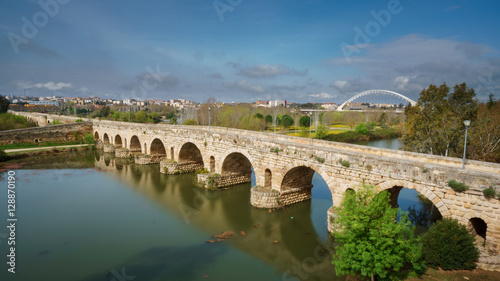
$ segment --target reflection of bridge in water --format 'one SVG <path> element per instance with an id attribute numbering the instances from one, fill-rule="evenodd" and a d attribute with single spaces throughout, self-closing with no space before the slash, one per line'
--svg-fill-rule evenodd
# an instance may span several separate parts
<path id="1" fill-rule="evenodd" d="M 130 165 L 125 163 L 122 159 L 114 158 L 112 154 L 104 154 L 96 157 L 96 168 L 101 170 L 108 171 L 110 175 L 184 220 L 208 233 L 207 239 L 216 239 L 209 236 L 228 230 L 236 232 L 232 238 L 223 243 L 230 243 L 235 247 L 273 266 L 289 280 L 295 276 L 301 279 L 314 280 L 331 280 L 336 277 L 331 264 L 331 254 L 327 246 L 316 233 L 311 220 L 311 201 L 304 202 L 270 214 L 268 211 L 251 207 L 248 202 L 250 194 L 250 184 L 244 184 L 225 190 L 215 192 L 196 188 L 193 184 L 193 174 L 171 175 L 163 175 L 159 173 L 157 166 Z M 246 236 L 239 235 L 241 230 L 246 231 Z M 279 243 L 272 243 L 275 239 Z"/>

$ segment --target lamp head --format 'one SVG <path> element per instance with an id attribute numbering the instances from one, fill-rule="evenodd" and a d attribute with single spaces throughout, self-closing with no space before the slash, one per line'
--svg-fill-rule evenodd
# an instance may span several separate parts
<path id="1" fill-rule="evenodd" d="M 465 126 L 469 126 L 471 122 L 470 120 L 465 120 L 464 123 Z"/>

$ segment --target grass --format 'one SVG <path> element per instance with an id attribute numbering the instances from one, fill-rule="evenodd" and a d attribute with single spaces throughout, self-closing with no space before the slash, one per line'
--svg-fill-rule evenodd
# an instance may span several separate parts
<path id="1" fill-rule="evenodd" d="M 32 143 L 21 143 L 4 145 L 0 146 L 0 149 L 4 150 L 11 149 L 18 149 L 29 148 L 40 147 L 61 146 L 68 145 L 83 144 L 73 141 L 69 142 L 62 142 L 64 143 L 58 142 L 52 142 Z"/>

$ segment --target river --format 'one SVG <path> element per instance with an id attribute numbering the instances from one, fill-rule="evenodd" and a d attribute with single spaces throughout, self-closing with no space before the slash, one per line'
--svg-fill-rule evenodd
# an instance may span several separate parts
<path id="1" fill-rule="evenodd" d="M 160 174 L 158 165 L 143 166 L 124 163 L 110 155 L 87 151 L 22 159 L 23 167 L 14 169 L 16 176 L 16 274 L 0 271 L 0 280 L 49 280 L 53 281 L 136 280 L 346 280 L 342 277 L 336 277 L 331 261 L 332 249 L 326 224 L 326 212 L 332 205 L 331 195 L 323 179 L 317 173 L 313 178 L 312 200 L 293 205 L 273 212 L 252 207 L 249 203 L 250 189 L 256 182 L 238 185 L 222 191 L 199 190 L 192 185 L 196 174 L 170 175 Z M 5 265 L 7 261 L 6 229 L 0 231 L 0 262 Z M 402 190 L 399 205 L 404 209 L 406 205 L 419 204 L 415 196 L 405 194 Z M 236 233 L 229 239 L 220 242 L 212 236 L 229 230 Z M 7 219 L 7 201 L 0 200 L 0 220 L 5 223 Z M 7 194 L 6 171 L 0 181 L 0 193 Z"/>

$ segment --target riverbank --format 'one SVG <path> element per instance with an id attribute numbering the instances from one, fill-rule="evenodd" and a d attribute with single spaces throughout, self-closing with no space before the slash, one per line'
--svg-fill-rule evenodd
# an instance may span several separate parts
<path id="1" fill-rule="evenodd" d="M 366 141 L 371 141 L 385 139 L 392 139 L 399 138 L 401 135 L 400 131 L 396 128 L 388 128 L 386 129 L 378 128 L 372 131 L 371 131 L 366 134 L 362 134 L 355 131 L 348 131 L 335 134 L 328 134 L 322 139 L 326 140 L 339 142 L 350 143 L 356 143 Z"/>

